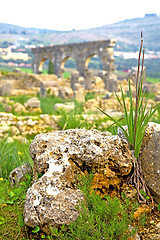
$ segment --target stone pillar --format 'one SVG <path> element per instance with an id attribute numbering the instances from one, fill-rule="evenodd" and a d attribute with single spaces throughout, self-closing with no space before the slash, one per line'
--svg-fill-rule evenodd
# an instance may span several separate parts
<path id="1" fill-rule="evenodd" d="M 118 91 L 118 87 L 117 76 L 114 74 L 111 75 L 111 74 L 106 73 L 103 78 L 104 80 L 105 85 L 105 89 L 109 91 L 110 92 L 116 92 Z"/>
<path id="2" fill-rule="evenodd" d="M 76 101 L 77 100 L 79 102 L 85 102 L 85 92 L 84 88 L 81 84 L 77 83 L 75 83 L 75 86 L 74 95 L 73 95 Z"/>
<path id="3" fill-rule="evenodd" d="M 87 90 L 91 90 L 92 88 L 92 72 L 90 70 L 86 69 L 84 75 L 84 88 Z"/>
<path id="4" fill-rule="evenodd" d="M 40 84 L 40 97 L 46 97 L 46 90 L 42 81 Z"/>
<path id="5" fill-rule="evenodd" d="M 73 73 L 72 71 L 71 78 L 71 87 L 73 91 L 77 89 L 76 88 L 75 84 L 78 83 L 79 83 L 79 72 L 78 71 L 74 71 Z"/>
<path id="6" fill-rule="evenodd" d="M 62 73 L 61 72 L 61 60 L 60 56 L 58 56 L 56 55 L 53 60 L 52 62 L 54 67 L 54 72 L 58 77 L 58 74 Z"/>
<path id="7" fill-rule="evenodd" d="M 108 47 L 106 50 L 105 54 L 102 57 L 103 69 L 106 73 L 105 75 L 107 76 L 107 74 L 109 79 L 112 78 L 110 79 L 115 78 L 112 76 L 116 74 L 113 73 L 115 72 L 114 61 L 115 61 L 113 53 L 114 53 L 113 50 L 113 48 Z M 105 85 L 106 87 L 106 84 Z"/>
<path id="8" fill-rule="evenodd" d="M 79 75 L 82 76 L 84 76 L 85 68 L 85 64 L 81 58 L 79 56 L 78 60 L 76 57 L 75 59 L 77 66 L 77 70 L 79 71 Z"/>

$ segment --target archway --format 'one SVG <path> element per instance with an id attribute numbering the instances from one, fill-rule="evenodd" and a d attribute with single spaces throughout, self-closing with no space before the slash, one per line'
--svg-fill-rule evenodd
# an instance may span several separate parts
<path id="1" fill-rule="evenodd" d="M 87 69 L 91 70 L 93 75 L 97 75 L 99 71 L 103 70 L 103 64 L 100 57 L 98 55 L 94 54 L 93 54 L 88 57 L 87 58 L 85 62 L 85 69 Z"/>
<path id="2" fill-rule="evenodd" d="M 48 72 L 49 59 L 45 58 L 40 62 L 38 70 L 39 73 L 47 74 Z"/>
<path id="3" fill-rule="evenodd" d="M 63 75 L 68 76 L 70 76 L 72 72 L 76 69 L 77 69 L 77 65 L 75 60 L 72 58 L 68 56 L 69 57 L 66 57 L 62 60 L 60 70 L 61 68 L 61 72 L 63 72 Z"/>

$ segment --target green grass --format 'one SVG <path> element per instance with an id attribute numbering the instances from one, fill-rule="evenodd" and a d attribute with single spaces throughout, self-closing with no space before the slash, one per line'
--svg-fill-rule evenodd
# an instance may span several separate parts
<path id="1" fill-rule="evenodd" d="M 32 68 L 21 68 L 23 67 L 19 68 L 21 72 L 32 74 L 33 72 Z"/>
<path id="2" fill-rule="evenodd" d="M 94 99 L 96 96 L 94 92 L 87 92 L 85 96 L 85 101 L 87 101 L 91 99 Z"/>
<path id="3" fill-rule="evenodd" d="M 82 115 L 77 115 L 75 110 L 69 111 L 71 112 L 67 112 L 63 110 L 61 110 L 60 113 L 61 117 L 59 121 L 57 122 L 59 126 L 60 126 L 62 130 L 70 129 L 74 129 L 78 128 L 79 129 L 83 128 L 87 129 L 91 129 L 92 125 L 93 124 L 90 124 L 86 121 Z"/>
<path id="4" fill-rule="evenodd" d="M 17 167 L 27 162 L 28 162 L 32 163 L 31 156 L 30 158 L 29 151 L 29 144 L 23 143 L 16 140 L 13 142 L 8 142 L 7 138 L 1 138 L 0 141 L 0 178 L 4 178 L 4 179 L 8 178 L 10 172 Z"/>
<path id="5" fill-rule="evenodd" d="M 70 75 L 71 77 L 71 73 L 65 71 L 63 74 L 63 78 L 67 79 L 67 77 L 68 79 Z"/>
<path id="6" fill-rule="evenodd" d="M 159 83 L 160 82 L 160 78 L 151 78 L 147 77 L 146 80 L 147 82 L 154 83 Z"/>
<path id="7" fill-rule="evenodd" d="M 41 109 L 43 114 L 53 115 L 58 113 L 54 110 L 54 105 L 57 103 L 65 103 L 66 101 L 59 97 L 55 97 L 54 95 L 49 95 L 45 97 L 38 97 L 39 101 L 40 99 L 40 103 Z M 31 98 L 36 96 L 22 95 L 18 95 L 20 96 L 12 96 L 8 98 L 16 103 L 18 102 L 22 104 L 22 105 L 30 99 Z M 12 113 L 18 116 L 21 115 L 31 115 L 38 116 L 42 113 L 27 113 L 19 114 L 13 111 Z M 0 106 L 1 108 L 1 104 Z"/>
<path id="8" fill-rule="evenodd" d="M 16 104 L 18 102 L 22 104 L 23 105 L 25 105 L 23 104 L 29 100 L 29 99 L 33 97 L 34 96 L 29 95 L 31 96 L 27 95 L 17 95 L 9 97 L 11 101 L 12 99 Z"/>
<path id="9" fill-rule="evenodd" d="M 5 109 L 2 103 L 0 103 L 0 112 L 4 112 L 4 108 Z"/>
<path id="10" fill-rule="evenodd" d="M 41 101 L 41 106 L 42 112 L 43 114 L 47 114 L 51 115 L 56 114 L 58 113 L 54 110 L 54 105 L 57 103 L 62 103 L 66 102 L 61 98 L 59 97 L 55 97 L 54 95 L 50 95 L 46 97 L 39 97 L 40 103 Z"/>

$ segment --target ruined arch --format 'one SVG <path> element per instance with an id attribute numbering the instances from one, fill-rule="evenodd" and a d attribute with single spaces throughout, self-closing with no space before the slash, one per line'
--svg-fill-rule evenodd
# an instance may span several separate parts
<path id="1" fill-rule="evenodd" d="M 66 64 L 68 60 L 72 59 L 74 61 L 75 67 L 76 68 L 77 68 L 77 64 L 75 59 L 71 56 L 69 56 L 65 57 L 61 62 L 60 70 L 61 68 L 61 70 L 65 69 L 66 66 L 64 65 Z"/>
<path id="2" fill-rule="evenodd" d="M 38 73 L 42 73 L 44 69 L 44 65 L 47 60 L 47 68 L 46 68 L 48 71 L 48 67 L 49 61 L 52 61 L 53 64 L 53 60 L 49 58 L 43 58 L 40 62 L 38 66 Z"/>
<path id="3" fill-rule="evenodd" d="M 85 61 L 85 70 L 89 68 L 88 67 L 90 60 L 95 54 L 91 54 L 93 55 L 88 56 Z"/>
<path id="4" fill-rule="evenodd" d="M 84 74 L 85 70 L 88 65 L 90 58 L 95 54 L 99 56 L 102 62 L 103 66 L 103 70 L 107 72 L 108 76 L 113 74 L 114 69 L 113 64 L 114 66 L 113 46 L 114 48 L 116 41 L 115 39 L 112 39 L 108 40 L 89 42 L 78 43 L 59 45 L 44 47 L 34 48 L 32 49 L 32 53 L 34 57 L 33 62 L 33 69 L 34 73 L 38 73 L 42 66 L 43 60 L 40 61 L 40 59 L 46 59 L 52 57 L 53 61 L 52 62 L 54 66 L 55 72 L 58 76 L 59 71 L 64 67 L 65 62 L 69 57 L 73 57 L 75 60 L 77 64 L 77 69 L 79 72 L 80 76 L 84 76 Z"/>
<path id="5" fill-rule="evenodd" d="M 93 54 L 88 57 L 87 58 L 85 62 L 85 70 L 88 69 L 94 69 L 98 71 L 103 69 L 103 64 L 102 60 L 100 56 L 96 54 Z M 94 62 L 91 63 L 91 60 L 93 60 L 93 59 L 97 60 L 95 62 L 95 66 L 94 64 L 93 66 Z M 91 66 L 92 63 L 92 68 Z"/>
<path id="6" fill-rule="evenodd" d="M 38 71 L 40 73 L 44 72 L 43 71 L 43 66 L 46 60 L 48 60 L 48 58 L 45 58 L 41 60 L 39 64 Z"/>

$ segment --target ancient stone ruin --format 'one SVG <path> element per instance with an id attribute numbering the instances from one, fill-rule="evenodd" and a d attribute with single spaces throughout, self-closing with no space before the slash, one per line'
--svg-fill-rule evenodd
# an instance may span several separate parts
<path id="1" fill-rule="evenodd" d="M 59 45 L 33 48 L 32 51 L 33 56 L 34 54 L 33 67 L 33 71 L 35 74 L 41 72 L 42 72 L 42 66 L 46 59 L 50 59 L 52 62 L 54 66 L 54 70 L 56 75 L 59 75 L 59 72 L 63 72 L 64 66 L 67 59 L 71 58 L 75 59 L 80 76 L 84 76 L 85 72 L 85 71 L 88 67 L 89 61 L 92 56 L 97 55 L 99 56 L 102 62 L 103 66 L 103 70 L 107 72 L 109 76 L 110 74 L 114 73 L 114 63 L 113 48 L 115 45 L 116 41 L 115 39 L 112 39 L 108 40 L 98 41 L 88 42 Z"/>

